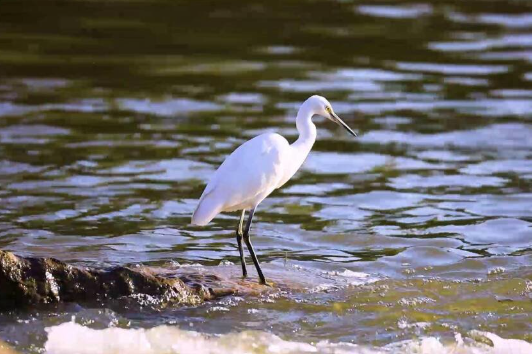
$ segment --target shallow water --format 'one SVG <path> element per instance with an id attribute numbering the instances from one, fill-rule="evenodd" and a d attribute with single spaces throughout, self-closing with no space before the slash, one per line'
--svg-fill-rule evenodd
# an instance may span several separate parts
<path id="1" fill-rule="evenodd" d="M 31 312 L 0 313 L 0 338 L 24 352 L 75 352 L 66 340 L 62 349 L 56 341 L 86 330 L 107 344 L 108 334 L 91 330 L 118 326 L 127 330 L 111 337 L 144 339 L 143 327 L 172 347 L 157 347 L 148 340 L 149 353 L 191 351 L 189 344 L 179 346 L 185 336 L 191 345 L 224 348 L 223 341 L 244 341 L 241 351 L 269 352 L 260 345 L 276 343 L 281 352 L 393 352 L 405 340 L 414 346 L 426 340 L 438 347 L 407 347 L 403 351 L 453 352 L 464 337 L 463 352 L 497 352 L 496 340 L 478 340 L 478 330 L 505 338 L 532 341 L 532 113 L 532 5 L 524 1 L 441 1 L 376 3 L 369 1 L 214 2 L 202 1 L 73 1 L 45 4 L 23 0 L 3 2 L 0 8 L 0 230 L 0 247 L 20 254 L 55 257 L 68 262 L 98 266 L 122 264 L 174 267 L 178 264 L 229 269 L 238 278 L 238 258 L 234 236 L 237 215 L 221 215 L 205 228 L 188 226 L 192 212 L 209 176 L 232 149 L 257 134 L 274 129 L 293 141 L 297 135 L 293 118 L 300 103 L 312 93 L 326 95 L 339 115 L 360 134 L 355 140 L 338 127 L 317 118 L 318 141 L 301 171 L 284 187 L 262 202 L 254 219 L 253 240 L 267 276 L 285 285 L 265 295 L 228 298 L 196 308 L 166 309 L 81 306 L 74 304 L 41 308 Z M 73 320 L 83 327 L 59 324 Z M 245 345 L 259 343 L 253 350 Z"/>

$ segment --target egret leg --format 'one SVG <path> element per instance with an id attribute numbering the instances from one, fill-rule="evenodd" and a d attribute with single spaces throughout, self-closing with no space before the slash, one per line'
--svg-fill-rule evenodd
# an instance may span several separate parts
<path id="1" fill-rule="evenodd" d="M 238 228 L 236 232 L 236 236 L 240 257 L 242 269 L 243 277 L 247 277 L 247 272 L 245 260 L 243 252 L 242 242 L 243 234 L 243 226 L 245 214 L 245 210 L 242 210 L 242 213 L 240 219 Z"/>
<path id="2" fill-rule="evenodd" d="M 255 266 L 260 279 L 260 283 L 262 284 L 266 284 L 265 278 L 260 267 L 258 260 L 250 240 L 249 233 L 253 217 L 255 212 L 255 208 L 250 210 L 250 213 L 247 221 L 246 228 L 243 235 L 244 240 L 252 258 L 253 262 Z"/>

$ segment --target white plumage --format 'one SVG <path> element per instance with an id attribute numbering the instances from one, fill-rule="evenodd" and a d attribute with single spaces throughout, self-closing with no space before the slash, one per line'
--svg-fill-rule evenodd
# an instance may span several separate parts
<path id="1" fill-rule="evenodd" d="M 272 133 L 265 133 L 250 140 L 238 147 L 222 164 L 214 174 L 204 191 L 192 219 L 192 223 L 198 225 L 204 225 L 208 223 L 219 213 L 223 211 L 230 212 L 240 210 L 251 209 L 257 205 L 274 190 L 286 182 L 291 176 L 286 177 L 289 170 L 286 166 L 291 154 L 290 146 L 285 138 L 278 134 Z"/>

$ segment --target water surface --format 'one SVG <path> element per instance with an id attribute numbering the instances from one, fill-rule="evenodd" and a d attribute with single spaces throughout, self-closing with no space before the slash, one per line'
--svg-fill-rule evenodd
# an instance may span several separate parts
<path id="1" fill-rule="evenodd" d="M 143 338 L 142 327 L 178 345 L 185 338 L 202 347 L 228 341 L 243 340 L 247 333 L 260 345 L 278 344 L 280 352 L 312 352 L 400 351 L 396 345 L 435 345 L 431 352 L 450 350 L 463 342 L 463 352 L 490 352 L 481 344 L 498 342 L 472 331 L 488 332 L 501 337 L 532 341 L 531 304 L 532 286 L 532 5 L 523 1 L 438 1 L 412 2 L 334 1 L 245 2 L 233 1 L 88 1 L 42 2 L 22 0 L 2 2 L 0 14 L 0 247 L 18 254 L 55 257 L 74 264 L 98 266 L 125 265 L 222 267 L 239 261 L 234 235 L 238 215 L 221 215 L 206 227 L 190 227 L 190 216 L 211 173 L 240 143 L 262 132 L 277 131 L 293 142 L 297 137 L 294 118 L 301 101 L 315 93 L 327 96 L 338 114 L 360 134 L 356 140 L 334 125 L 317 117 L 318 141 L 300 173 L 258 207 L 252 239 L 266 272 L 294 286 L 261 296 L 228 298 L 196 308 L 155 310 L 68 305 L 0 315 L 0 337 L 24 352 L 73 352 L 66 340 L 62 351 L 52 333 L 74 338 L 78 330 L 108 344 L 107 332 L 90 331 L 113 327 L 125 328 L 124 338 Z M 148 340 L 149 353 L 188 351 L 188 345 L 158 348 Z M 312 285 L 297 287 L 302 276 L 313 280 Z M 72 320 L 83 326 L 53 327 Z M 194 342 L 189 331 L 199 331 L 203 337 Z"/>

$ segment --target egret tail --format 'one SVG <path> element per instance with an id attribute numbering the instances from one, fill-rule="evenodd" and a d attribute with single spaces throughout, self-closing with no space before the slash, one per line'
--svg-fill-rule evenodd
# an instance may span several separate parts
<path id="1" fill-rule="evenodd" d="M 202 199 L 193 214 L 191 222 L 194 225 L 203 226 L 209 223 L 215 216 L 221 212 L 221 206 L 215 205 L 211 201 L 207 199 Z"/>

